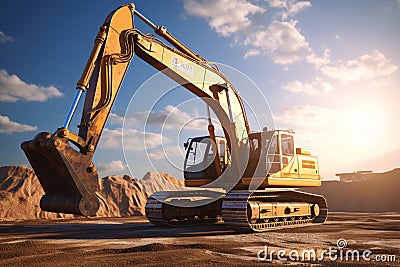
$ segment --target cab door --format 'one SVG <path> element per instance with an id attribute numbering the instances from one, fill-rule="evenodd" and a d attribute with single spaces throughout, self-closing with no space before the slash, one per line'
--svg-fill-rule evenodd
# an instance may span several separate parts
<path id="1" fill-rule="evenodd" d="M 280 133 L 280 147 L 281 163 L 281 167 L 282 169 L 289 165 L 290 161 L 291 162 L 295 155 L 294 143 L 294 139 L 293 135 L 286 133 Z"/>
<path id="2" fill-rule="evenodd" d="M 286 132 L 280 132 L 279 136 L 280 144 L 281 167 L 282 177 L 291 178 L 299 178 L 299 164 L 298 159 L 296 155 L 296 152 L 294 142 L 294 133 L 288 132 L 284 131 Z"/>

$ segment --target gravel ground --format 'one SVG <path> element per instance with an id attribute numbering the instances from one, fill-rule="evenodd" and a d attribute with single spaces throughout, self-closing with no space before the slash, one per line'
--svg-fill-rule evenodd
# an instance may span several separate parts
<path id="1" fill-rule="evenodd" d="M 224 225 L 209 225 L 182 227 L 157 227 L 150 224 L 144 217 L 71 219 L 0 222 L 0 266 L 264 266 L 271 263 L 275 266 L 299 265 L 304 266 L 400 266 L 400 213 L 330 213 L 326 224 L 275 230 L 262 233 L 253 233 L 239 232 Z"/>

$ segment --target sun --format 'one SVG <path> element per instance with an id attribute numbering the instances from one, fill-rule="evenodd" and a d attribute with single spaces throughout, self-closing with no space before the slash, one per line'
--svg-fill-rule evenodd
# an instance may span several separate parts
<path id="1" fill-rule="evenodd" d="M 353 145 L 354 148 L 363 148 L 362 150 L 374 147 L 382 143 L 382 132 L 386 128 L 384 124 L 385 122 L 385 117 L 382 111 L 374 109 L 375 108 L 368 109 L 368 107 L 363 106 L 362 108 L 354 109 L 348 113 L 347 121 L 348 129 L 349 142 Z"/>

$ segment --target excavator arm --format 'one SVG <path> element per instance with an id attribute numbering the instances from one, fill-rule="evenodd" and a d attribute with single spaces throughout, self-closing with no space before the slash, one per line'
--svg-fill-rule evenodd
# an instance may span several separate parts
<path id="1" fill-rule="evenodd" d="M 99 191 L 98 180 L 98 174 L 92 160 L 96 148 L 112 107 L 132 58 L 136 54 L 147 63 L 159 70 L 191 92 L 204 100 L 213 110 L 222 124 L 233 159 L 237 155 L 245 153 L 249 148 L 248 136 L 250 131 L 243 103 L 237 91 L 217 67 L 211 64 L 188 48 L 167 31 L 165 27 L 156 26 L 135 10 L 134 4 L 128 4 L 120 7 L 109 14 L 99 32 L 95 40 L 93 49 L 81 78 L 77 84 L 77 93 L 63 126 L 56 130 L 53 134 L 45 132 L 40 133 L 32 140 L 23 142 L 21 146 L 36 173 L 45 193 L 40 202 L 42 210 L 90 216 L 95 215 L 100 205 L 99 201 L 95 194 Z M 80 98 L 85 91 L 86 95 L 78 135 L 68 130 L 70 122 Z M 173 46 L 168 45 L 151 35 L 142 33 L 134 27 L 133 18 L 134 13 L 145 22 L 160 36 Z M 233 162 L 238 171 L 243 170 L 247 162 Z M 213 137 L 213 128 L 209 126 L 210 136 Z"/>

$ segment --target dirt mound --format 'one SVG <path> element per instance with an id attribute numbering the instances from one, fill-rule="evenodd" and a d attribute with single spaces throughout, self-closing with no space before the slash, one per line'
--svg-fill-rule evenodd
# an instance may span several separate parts
<path id="1" fill-rule="evenodd" d="M 143 178 L 138 180 L 126 175 L 122 177 L 115 175 L 99 179 L 100 192 L 98 192 L 101 205 L 99 210 L 96 216 L 103 217 L 122 217 L 136 215 L 144 215 L 146 200 L 153 192 L 162 191 L 180 190 L 183 188 L 178 185 L 183 185 L 183 181 L 176 180 L 175 178 L 167 174 L 162 173 L 148 172 Z M 20 220 L 44 218 L 71 218 L 77 216 L 65 214 L 45 212 L 40 209 L 39 203 L 44 192 L 33 170 L 29 168 L 21 166 L 8 166 L 0 168 L 0 220 Z"/>
<path id="2" fill-rule="evenodd" d="M 108 176 L 99 180 L 100 186 L 100 191 L 99 196 L 101 200 L 101 206 L 96 216 L 107 217 L 115 217 L 137 215 L 145 215 L 145 205 L 148 197 L 155 192 L 162 191 L 182 190 L 184 182 L 176 179 L 171 175 L 163 173 L 147 172 L 142 179 L 135 179 L 127 175 L 121 177 L 116 175 L 112 176 Z"/>
<path id="3" fill-rule="evenodd" d="M 400 187 L 400 168 L 399 168 L 383 173 L 370 174 L 373 176 L 368 180 L 353 182 L 327 181 L 323 182 L 321 187 L 317 188 L 311 188 L 301 189 L 301 191 L 322 195 L 326 198 L 328 205 L 328 209 L 331 211 L 348 211 L 371 212 L 375 212 L 400 211 L 400 196 L 398 190 Z"/>
<path id="4" fill-rule="evenodd" d="M 167 190 L 182 190 L 184 185 L 184 181 L 182 180 L 178 180 L 172 176 L 168 174 L 164 173 L 151 172 L 147 172 L 144 176 L 139 182 L 145 192 L 146 192 L 150 195 L 154 193 L 155 192 Z"/>
<path id="5" fill-rule="evenodd" d="M 13 220 L 18 220 L 42 218 L 72 218 L 73 215 L 45 212 L 40 209 L 39 205 L 41 196 L 45 194 L 33 170 L 29 168 L 21 166 L 7 166 L 0 168 L 0 219 Z"/>
<path id="6" fill-rule="evenodd" d="M 99 211 L 97 212 L 97 216 L 104 217 L 115 217 L 137 215 L 144 215 L 145 213 L 144 209 L 146 204 L 147 194 L 134 179 L 126 175 L 122 178 L 116 175 L 114 176 L 108 176 L 99 180 L 100 190 L 99 196 L 101 200 L 101 205 Z"/>

